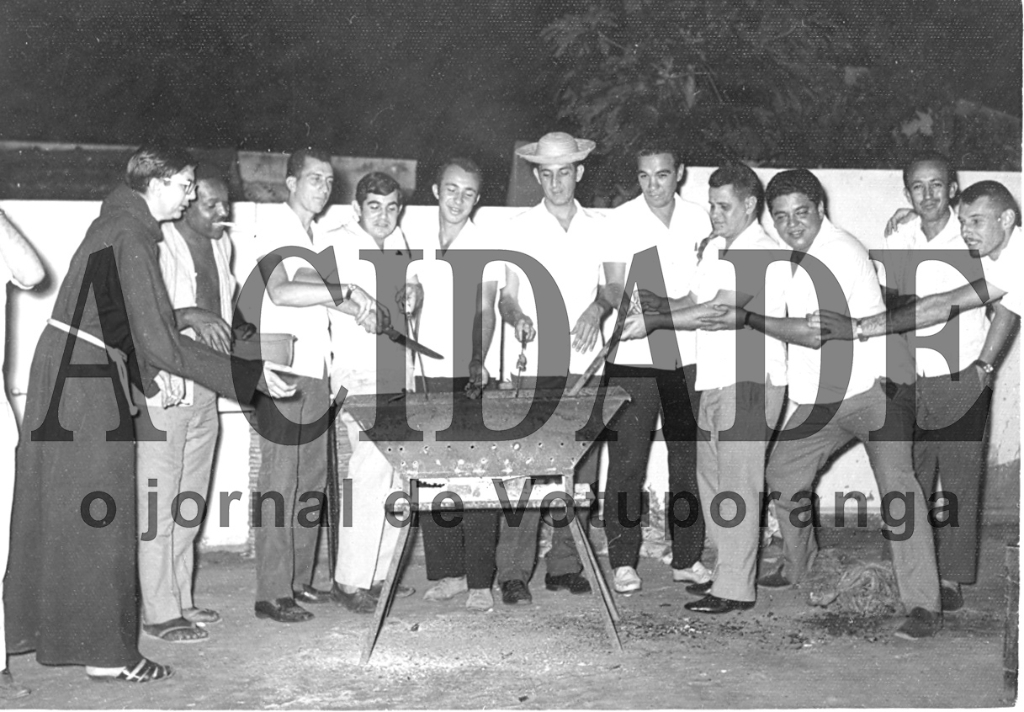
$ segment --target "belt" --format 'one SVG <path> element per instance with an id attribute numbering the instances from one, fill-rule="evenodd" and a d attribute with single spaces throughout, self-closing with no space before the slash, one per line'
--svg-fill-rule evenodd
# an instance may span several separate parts
<path id="1" fill-rule="evenodd" d="M 47 324 L 99 348 L 104 349 L 117 368 L 118 375 L 127 403 L 130 414 L 134 416 L 138 414 L 138 409 L 133 402 L 129 385 L 127 366 L 127 356 L 122 350 L 108 345 L 98 338 L 75 327 L 70 326 L 58 320 L 51 318 L 47 320 Z"/>

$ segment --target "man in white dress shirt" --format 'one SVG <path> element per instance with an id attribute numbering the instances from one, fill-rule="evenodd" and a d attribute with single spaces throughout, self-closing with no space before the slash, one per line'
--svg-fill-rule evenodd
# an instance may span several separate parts
<path id="1" fill-rule="evenodd" d="M 696 331 L 697 387 L 701 393 L 698 425 L 708 435 L 697 442 L 697 469 L 705 526 L 718 554 L 713 580 L 693 583 L 687 590 L 705 597 L 686 604 L 686 609 L 709 614 L 749 609 L 754 606 L 761 495 L 765 479 L 764 461 L 771 429 L 776 426 L 782 408 L 786 381 L 785 346 L 780 340 L 749 331 Z M 740 281 L 741 268 L 729 261 L 730 253 L 755 250 L 790 252 L 786 246 L 766 234 L 758 221 L 764 196 L 759 179 L 747 165 L 737 164 L 718 168 L 709 179 L 709 202 L 714 233 L 705 246 L 690 286 L 689 298 L 673 303 L 668 328 L 694 329 L 702 326 L 698 316 L 717 304 L 750 308 L 774 318 L 785 317 L 784 287 L 788 279 L 788 262 L 773 262 L 761 278 L 746 284 Z M 664 326 L 667 317 L 661 313 L 630 316 L 624 336 Z M 764 360 L 740 357 L 760 351 L 764 353 Z"/>
<path id="2" fill-rule="evenodd" d="M 341 420 L 345 425 L 351 449 L 347 475 L 351 481 L 342 497 L 351 493 L 351 503 L 344 508 L 352 517 L 337 530 L 338 552 L 332 595 L 336 601 L 355 613 L 372 613 L 397 543 L 399 529 L 387 523 L 384 503 L 390 493 L 403 487 L 399 477 L 373 441 L 359 438 L 362 429 L 343 405 Z M 353 209 L 355 219 L 328 235 L 329 243 L 334 247 L 339 271 L 327 279 L 376 286 L 373 293 L 385 301 L 393 298 L 405 318 L 398 321 L 415 338 L 415 326 L 425 294 L 416 274 L 417 262 L 409 269 L 410 247 L 398 223 L 405 200 L 397 180 L 385 173 L 372 172 L 358 181 Z M 332 313 L 330 338 L 333 355 L 330 380 L 332 395 L 345 388 L 349 396 L 398 392 L 413 389 L 413 352 L 385 338 L 367 332 L 351 321 Z M 360 258 L 360 251 L 379 252 L 407 263 L 398 284 L 384 284 L 385 276 L 368 260 Z M 414 594 L 413 588 L 398 585 L 395 594 L 402 597 Z"/>
<path id="3" fill-rule="evenodd" d="M 438 225 L 436 233 L 423 233 L 420 240 L 410 234 L 413 246 L 423 250 L 422 260 L 417 267 L 419 277 L 430 296 L 423 301 L 417 322 L 419 335 L 423 342 L 444 353 L 445 360 L 419 359 L 432 398 L 462 398 L 466 383 L 472 375 L 479 382 L 487 379 L 482 374 L 485 370 L 476 345 L 476 334 L 470 334 L 461 328 L 463 320 L 456 318 L 455 293 L 458 283 L 453 266 L 443 258 L 450 250 L 479 250 L 493 247 L 471 217 L 481 193 L 483 176 L 479 166 L 470 159 L 453 156 L 439 166 L 432 190 L 438 202 Z M 469 509 L 461 512 L 453 525 L 450 520 L 451 515 L 438 512 L 421 515 L 418 520 L 423 539 L 428 580 L 437 582 L 424 593 L 425 600 L 442 601 L 467 592 L 466 608 L 475 611 L 488 611 L 494 606 L 491 588 L 494 576 L 499 510 Z M 480 286 L 474 319 L 481 329 L 481 342 L 490 343 L 494 333 L 497 281 L 485 279 Z"/>
<path id="4" fill-rule="evenodd" d="M 619 305 L 625 268 L 621 255 L 625 248 L 614 243 L 603 217 L 583 208 L 575 198 L 575 187 L 584 174 L 583 159 L 595 148 L 594 142 L 555 131 L 517 150 L 519 156 L 535 165 L 533 172 L 545 195 L 538 205 L 516 216 L 507 224 L 503 244 L 535 259 L 547 270 L 561 294 L 561 305 L 546 299 L 555 295 L 538 294 L 519 267 L 507 262 L 499 304 L 506 323 L 516 324 L 515 337 L 506 352 L 506 363 L 513 363 L 523 347 L 529 368 L 523 375 L 523 383 L 541 388 L 571 386 L 593 359 L 603 319 Z M 507 511 L 502 518 L 497 554 L 497 575 L 505 605 L 532 603 L 528 584 L 535 566 L 540 510 L 526 509 L 517 524 L 512 522 Z M 568 525 L 555 528 L 551 550 L 546 554 L 546 589 L 582 594 L 592 590 L 582 571 Z M 598 449 L 595 445 L 576 466 L 576 481 L 593 484 L 597 480 Z M 538 351 L 538 342 L 558 331 L 548 320 L 557 321 L 561 313 L 569 320 L 561 340 L 546 356 Z M 543 335 L 534 340 L 533 322 L 540 306 L 544 310 L 535 332 Z"/>
<path id="5" fill-rule="evenodd" d="M 884 308 L 880 285 L 865 248 L 856 238 L 833 225 L 825 215 L 825 193 L 816 177 L 804 168 L 777 173 L 766 188 L 766 201 L 779 236 L 793 249 L 792 276 L 785 288 L 787 318 L 776 318 L 742 308 L 729 307 L 709 325 L 731 328 L 751 327 L 788 343 L 787 366 L 789 398 L 797 405 L 774 447 L 765 475 L 770 493 L 779 492 L 776 505 L 783 542 L 783 566 L 757 580 L 758 587 L 783 588 L 804 580 L 816 557 L 813 484 L 820 469 L 834 452 L 855 438 L 864 444 L 883 500 L 883 535 L 890 543 L 900 596 L 908 615 L 895 632 L 898 637 L 913 639 L 932 637 L 942 626 L 933 538 L 922 491 L 914 476 L 911 448 L 915 414 L 899 393 L 906 388 L 886 379 L 886 339 L 854 342 L 852 350 L 840 344 L 822 342 L 820 330 L 809 325 L 806 316 L 819 308 L 842 309 L 860 319 Z"/>
<path id="6" fill-rule="evenodd" d="M 706 535 L 697 482 L 697 415 L 700 396 L 694 385 L 698 376 L 695 337 L 693 331 L 674 331 L 670 328 L 620 342 L 610 355 L 605 368 L 605 384 L 624 388 L 631 396 L 615 419 L 616 439 L 608 442 L 608 474 L 604 497 L 604 519 L 615 590 L 627 595 L 642 588 L 637 570 L 642 542 L 642 500 L 653 434 L 659 413 L 668 453 L 669 489 L 666 511 L 672 547 L 673 580 L 704 584 L 711 576 L 700 560 Z M 629 280 L 651 292 L 666 296 L 683 297 L 690 293 L 697 264 L 697 248 L 712 230 L 704 208 L 677 195 L 686 168 L 677 149 L 666 142 L 653 141 L 636 152 L 637 176 L 642 194 L 618 207 L 610 216 L 614 237 L 631 257 L 656 247 L 658 260 L 630 260 Z M 605 322 L 605 339 L 612 338 L 615 320 Z"/>
<path id="7" fill-rule="evenodd" d="M 323 491 L 326 485 L 328 408 L 331 398 L 327 373 L 331 352 L 328 312 L 355 316 L 359 330 L 377 332 L 388 324 L 388 313 L 360 288 L 350 284 L 342 289 L 330 289 L 314 270 L 311 280 L 300 279 L 300 273 L 310 271 L 309 262 L 299 257 L 287 257 L 277 261 L 261 259 L 281 249 L 305 249 L 317 254 L 330 244 L 317 218 L 325 208 L 333 187 L 333 170 L 329 154 L 315 149 L 295 151 L 288 160 L 286 183 L 289 194 L 285 204 L 261 207 L 257 229 L 257 247 L 266 288 L 261 309 L 261 330 L 270 333 L 289 333 L 295 336 L 292 370 L 297 376 L 297 396 L 276 403 L 264 397 L 256 400 L 256 421 L 260 435 L 261 461 L 258 484 L 260 499 L 253 505 L 260 518 L 256 531 L 257 598 L 255 616 L 285 623 L 303 622 L 314 616 L 295 601 L 313 604 L 331 601 L 330 593 L 312 588 L 319 520 L 308 517 L 323 508 L 305 504 Z"/>

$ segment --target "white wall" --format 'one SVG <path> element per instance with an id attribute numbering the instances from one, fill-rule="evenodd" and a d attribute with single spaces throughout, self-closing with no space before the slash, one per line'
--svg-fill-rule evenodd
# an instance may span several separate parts
<path id="1" fill-rule="evenodd" d="M 36 342 L 51 311 L 57 288 L 88 225 L 99 214 L 99 203 L 58 201 L 3 201 L 0 206 L 36 246 L 51 278 L 45 289 L 24 293 L 14 290 L 10 300 L 6 370 L 10 399 L 20 419 L 24 405 L 29 367 Z M 248 535 L 249 429 L 236 403 L 221 400 L 222 436 L 210 502 L 210 513 L 203 541 L 208 545 L 244 545 Z M 856 235 L 870 247 L 881 247 L 883 225 L 895 209 L 905 204 L 899 171 L 815 170 L 829 194 L 829 211 L 834 222 Z M 1020 459 L 1019 346 L 1016 342 L 999 375 L 992 412 L 989 454 L 990 465 L 1007 465 Z M 860 490 L 877 500 L 874 484 L 862 447 L 858 446 L 839 458 L 818 485 L 823 504 L 831 503 L 834 490 Z M 254 266 L 253 237 L 260 204 L 239 203 L 234 206 L 235 273 L 242 282 Z M 413 205 L 407 209 L 402 224 L 407 233 L 436 231 L 436 208 Z M 705 205 L 708 178 L 713 168 L 690 168 L 682 196 Z M 656 494 L 667 488 L 664 442 L 655 442 L 647 485 Z M 961 173 L 963 187 L 983 178 L 1001 180 L 1020 200 L 1021 190 L 1020 173 Z M 481 208 L 476 221 L 483 227 L 500 223 L 521 209 L 514 208 Z M 220 492 L 241 491 L 243 499 L 230 505 L 229 527 L 220 527 Z M 334 205 L 323 219 L 336 225 L 348 218 L 350 208 Z M 759 170 L 765 182 L 776 170 Z"/>

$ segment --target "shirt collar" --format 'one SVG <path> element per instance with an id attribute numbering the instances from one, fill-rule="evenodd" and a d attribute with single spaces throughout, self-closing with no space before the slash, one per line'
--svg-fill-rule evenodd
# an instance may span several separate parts
<path id="1" fill-rule="evenodd" d="M 920 216 L 911 222 L 912 228 L 911 238 L 915 247 L 937 249 L 943 247 L 955 247 L 960 246 L 965 247 L 961 237 L 958 220 L 953 208 L 949 208 L 949 219 L 945 226 L 935 238 L 929 241 L 923 231 Z"/>

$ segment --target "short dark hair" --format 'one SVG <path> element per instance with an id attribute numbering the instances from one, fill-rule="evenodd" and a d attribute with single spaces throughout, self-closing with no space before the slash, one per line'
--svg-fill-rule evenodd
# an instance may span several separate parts
<path id="1" fill-rule="evenodd" d="M 731 184 L 734 190 L 739 197 L 743 199 L 753 197 L 757 200 L 756 215 L 760 216 L 764 202 L 764 189 L 756 173 L 748 165 L 741 163 L 730 163 L 720 167 L 712 173 L 709 179 L 709 187 L 714 188 L 720 188 Z"/>
<path id="2" fill-rule="evenodd" d="M 960 205 L 969 205 L 983 197 L 989 198 L 998 208 L 1001 213 L 1007 210 L 1013 210 L 1015 215 L 1015 225 L 1021 225 L 1021 216 L 1020 209 L 1014 197 L 1004 185 L 996 181 L 986 180 L 973 184 L 960 194 Z"/>
<path id="3" fill-rule="evenodd" d="M 313 147 L 307 147 L 295 151 L 288 158 L 286 170 L 286 177 L 298 177 L 301 173 L 305 165 L 306 158 L 309 158 L 331 164 L 331 157 L 330 153 L 322 149 Z"/>
<path id="4" fill-rule="evenodd" d="M 667 154 L 671 156 L 673 160 L 673 168 L 677 169 L 684 164 L 681 153 L 677 147 L 676 149 L 675 143 L 667 139 L 655 137 L 644 141 L 635 153 L 635 159 L 638 163 L 641 158 L 663 154 Z"/>
<path id="5" fill-rule="evenodd" d="M 143 145 L 129 158 L 125 174 L 125 182 L 128 187 L 140 193 L 146 192 L 152 179 L 163 179 L 171 177 L 188 167 L 197 165 L 195 159 L 183 148 L 172 146 L 150 145 Z"/>
<path id="6" fill-rule="evenodd" d="M 771 206 L 775 199 L 782 196 L 797 193 L 804 194 L 815 206 L 825 204 L 825 192 L 819 180 L 807 169 L 793 169 L 778 173 L 770 180 L 765 191 L 765 201 L 771 211 Z"/>
<path id="7" fill-rule="evenodd" d="M 481 187 L 483 186 L 484 180 L 484 176 L 482 171 L 478 164 L 471 159 L 459 156 L 454 156 L 448 158 L 440 164 L 435 176 L 434 185 L 440 185 L 443 178 L 444 174 L 450 167 L 454 166 L 459 168 L 466 172 L 477 176 Z"/>
<path id="8" fill-rule="evenodd" d="M 196 184 L 205 181 L 217 182 L 221 183 L 226 187 L 230 187 L 230 182 L 222 170 L 214 164 L 200 162 L 195 169 L 195 180 Z"/>
<path id="9" fill-rule="evenodd" d="M 934 150 L 915 153 L 909 162 L 907 163 L 902 172 L 904 186 L 909 192 L 910 186 L 909 182 L 912 171 L 918 164 L 925 163 L 935 163 L 943 166 L 946 173 L 947 185 L 956 181 L 956 171 L 950 160 L 946 155 Z"/>
<path id="10" fill-rule="evenodd" d="M 356 201 L 361 207 L 370 193 L 385 196 L 397 191 L 399 207 L 404 204 L 404 197 L 400 185 L 392 176 L 382 172 L 372 172 L 362 177 L 356 187 Z"/>

